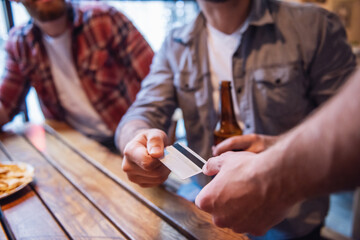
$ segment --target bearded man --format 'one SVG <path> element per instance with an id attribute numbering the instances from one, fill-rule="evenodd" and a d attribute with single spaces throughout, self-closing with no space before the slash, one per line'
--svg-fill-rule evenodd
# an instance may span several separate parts
<path id="1" fill-rule="evenodd" d="M 155 57 L 149 74 L 144 81 L 136 100 L 122 119 L 117 131 L 116 143 L 124 155 L 122 166 L 130 180 L 144 187 L 151 187 L 164 183 L 170 172 L 159 160 L 163 155 L 167 140 L 166 133 L 171 121 L 171 116 L 176 108 L 181 108 L 183 113 L 188 146 L 205 159 L 234 149 L 261 152 L 277 140 L 276 136 L 285 132 L 300 123 L 315 109 L 331 97 L 353 72 L 356 66 L 355 57 L 346 39 L 345 29 L 336 15 L 313 5 L 305 5 L 269 0 L 197 0 L 202 12 L 192 23 L 172 31 Z M 258 239 L 320 239 L 320 230 L 328 210 L 328 196 L 320 196 L 297 204 L 290 209 L 285 219 Z M 213 148 L 213 131 L 218 120 L 219 84 L 222 80 L 230 80 L 232 84 L 233 103 L 238 121 L 243 123 L 244 135 L 230 138 Z M 178 193 L 193 201 L 196 195 L 207 182 L 204 175 L 198 175 L 191 184 L 182 186 Z M 218 196 L 230 193 L 220 192 L 225 188 L 218 187 L 213 194 Z M 231 179 L 249 173 L 239 173 L 227 177 Z M 241 215 L 243 209 L 234 209 Z"/>
<path id="2" fill-rule="evenodd" d="M 65 121 L 80 132 L 103 143 L 111 145 L 116 128 L 121 118 L 135 99 L 143 78 L 148 74 L 153 55 L 152 49 L 133 25 L 124 15 L 113 8 L 101 5 L 97 6 L 78 8 L 63 0 L 13 0 L 23 4 L 32 18 L 27 24 L 13 28 L 10 32 L 6 45 L 6 61 L 4 74 L 0 86 L 0 125 L 7 123 L 17 114 L 31 86 L 35 88 L 45 117 Z"/>

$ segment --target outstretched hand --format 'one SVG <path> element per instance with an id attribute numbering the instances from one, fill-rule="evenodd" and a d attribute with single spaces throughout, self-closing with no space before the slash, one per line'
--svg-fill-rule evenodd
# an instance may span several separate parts
<path id="1" fill-rule="evenodd" d="M 213 156 L 217 156 L 228 151 L 240 150 L 247 151 L 255 153 L 259 153 L 265 150 L 272 145 L 277 141 L 279 137 L 277 136 L 272 136 L 257 134 L 246 134 L 248 135 L 235 136 L 227 139 L 215 146 L 213 146 L 212 150 Z"/>
<path id="2" fill-rule="evenodd" d="M 124 156 L 122 165 L 122 169 L 126 172 L 129 179 L 131 181 L 138 184 L 143 187 L 151 187 L 156 186 L 164 182 L 167 178 L 170 173 L 169 169 L 159 161 L 159 158 L 163 156 L 164 152 L 164 146 L 167 138 L 166 134 L 162 131 L 157 129 L 148 129 L 141 132 L 134 137 L 126 146 L 124 152 Z"/>
<path id="3" fill-rule="evenodd" d="M 255 235 L 262 235 L 273 226 L 281 221 L 286 215 L 288 210 L 294 203 L 291 199 L 286 197 L 280 193 L 282 185 L 280 179 L 275 181 L 277 177 L 267 163 L 260 155 L 247 152 L 228 152 L 217 157 L 210 158 L 203 169 L 204 174 L 211 176 L 216 175 L 214 179 L 204 187 L 195 200 L 195 204 L 201 209 L 213 215 L 213 221 L 217 226 L 231 228 L 233 231 L 242 233 L 246 232 Z"/>

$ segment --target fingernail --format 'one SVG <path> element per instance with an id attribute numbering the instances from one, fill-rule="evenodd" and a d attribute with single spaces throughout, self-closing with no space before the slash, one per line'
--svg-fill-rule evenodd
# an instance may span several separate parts
<path id="1" fill-rule="evenodd" d="M 205 172 L 207 168 L 207 164 L 204 164 L 202 168 L 202 172 Z"/>
<path id="2" fill-rule="evenodd" d="M 159 147 L 152 147 L 150 150 L 150 154 L 156 154 L 160 152 L 161 150 L 161 148 Z"/>

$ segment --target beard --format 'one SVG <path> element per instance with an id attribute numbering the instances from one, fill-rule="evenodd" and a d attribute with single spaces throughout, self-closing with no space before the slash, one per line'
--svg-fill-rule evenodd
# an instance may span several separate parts
<path id="1" fill-rule="evenodd" d="M 66 2 L 63 0 L 52 0 L 47 2 L 43 2 L 36 0 L 28 0 L 23 3 L 28 12 L 29 12 L 30 16 L 37 20 L 41 22 L 46 22 L 55 20 L 59 18 L 65 14 L 66 12 Z"/>
<path id="2" fill-rule="evenodd" d="M 226 2 L 229 0 L 204 0 L 208 2 L 219 3 Z"/>

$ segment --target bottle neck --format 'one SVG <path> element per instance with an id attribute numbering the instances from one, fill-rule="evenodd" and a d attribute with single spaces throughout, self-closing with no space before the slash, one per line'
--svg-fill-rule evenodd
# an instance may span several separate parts
<path id="1" fill-rule="evenodd" d="M 220 119 L 221 123 L 225 122 L 227 123 L 231 122 L 237 124 L 237 122 L 234 110 L 231 92 L 231 89 L 230 82 L 224 81 L 221 83 L 220 96 L 221 94 L 220 111 Z"/>

